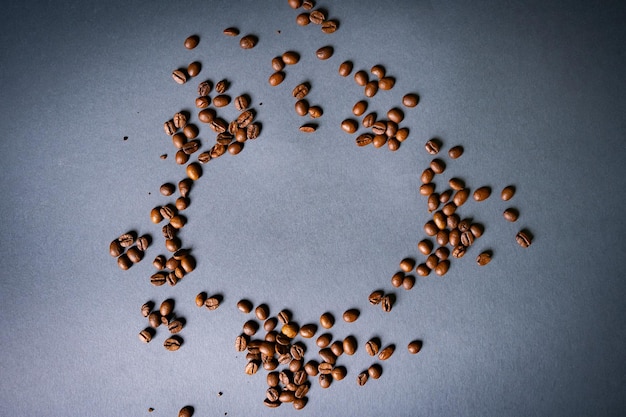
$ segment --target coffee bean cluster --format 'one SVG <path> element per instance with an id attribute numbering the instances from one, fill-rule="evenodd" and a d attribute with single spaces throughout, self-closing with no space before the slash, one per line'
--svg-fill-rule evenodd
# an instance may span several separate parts
<path id="1" fill-rule="evenodd" d="M 336 19 L 328 19 L 328 13 L 325 9 L 319 8 L 315 8 L 315 3 L 311 0 L 289 0 L 288 2 L 290 7 L 296 10 L 301 8 L 305 10 L 305 12 L 299 13 L 296 17 L 296 23 L 300 26 L 307 26 L 310 24 L 320 27 L 322 32 L 328 34 L 334 33 L 339 27 L 339 21 Z"/>
<path id="2" fill-rule="evenodd" d="M 153 338 L 156 334 L 157 330 L 161 325 L 166 326 L 170 334 L 165 340 L 163 344 L 165 348 L 170 351 L 175 351 L 179 349 L 183 343 L 183 339 L 179 334 L 185 326 L 186 322 L 184 318 L 176 316 L 174 309 L 175 303 L 173 299 L 166 299 L 160 304 L 159 309 L 155 310 L 155 303 L 151 301 L 144 303 L 141 308 L 142 315 L 148 319 L 149 326 L 140 332 L 138 336 L 141 341 L 145 343 L 150 343 Z"/>
<path id="3" fill-rule="evenodd" d="M 110 243 L 109 247 L 110 251 L 110 255 L 117 258 L 117 263 L 120 269 L 127 270 L 134 264 L 140 262 L 144 257 L 144 253 L 150 244 L 151 240 L 149 235 L 144 235 L 137 238 L 137 233 L 132 230 L 121 235 Z"/>

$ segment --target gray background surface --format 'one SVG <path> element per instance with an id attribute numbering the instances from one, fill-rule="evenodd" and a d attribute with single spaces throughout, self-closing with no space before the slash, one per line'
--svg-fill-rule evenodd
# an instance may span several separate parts
<path id="1" fill-rule="evenodd" d="M 300 415 L 489 416 L 617 416 L 626 413 L 624 218 L 625 160 L 625 10 L 622 2 L 527 1 L 439 2 L 319 1 L 342 26 L 334 35 L 294 24 L 297 12 L 281 1 L 13 2 L 4 6 L 0 26 L 1 219 L 3 266 L 0 273 L 0 415 L 174 416 L 184 404 L 194 405 L 197 416 L 290 415 L 296 412 L 288 404 L 272 411 L 264 407 L 265 373 L 244 375 L 245 360 L 232 346 L 247 317 L 234 307 L 242 297 L 269 304 L 273 314 L 288 307 L 299 323 L 314 322 L 322 312 L 359 308 L 362 316 L 353 325 L 339 321 L 330 332 L 338 339 L 353 333 L 361 344 L 355 356 L 339 358 L 349 375 L 323 391 L 313 379 L 308 404 Z M 194 186 L 182 239 L 198 260 L 198 268 L 177 286 L 151 287 L 152 259 L 164 250 L 159 227 L 149 222 L 149 209 L 172 200 L 159 195 L 159 185 L 184 178 L 184 168 L 173 163 L 174 148 L 161 125 L 180 109 L 195 113 L 194 100 L 199 80 L 231 80 L 230 96 L 248 92 L 264 129 L 237 157 L 227 155 L 204 166 L 204 175 Z M 449 165 L 437 186 L 443 188 L 448 177 L 459 176 L 472 188 L 489 184 L 495 195 L 483 203 L 469 202 L 460 213 L 486 225 L 485 236 L 442 277 L 419 278 L 413 290 L 393 289 L 389 280 L 403 257 L 423 258 L 415 250 L 429 216 L 418 190 L 420 173 L 430 161 L 422 145 L 437 135 L 445 148 L 461 143 L 466 154 Z M 397 152 L 355 146 L 353 137 L 338 128 L 362 93 L 352 79 L 337 76 L 338 65 L 348 58 L 361 70 L 382 63 L 397 81 L 394 89 L 371 98 L 369 108 L 382 114 L 409 92 L 419 92 L 421 104 L 405 111 L 410 135 Z M 166 332 L 160 327 L 152 343 L 143 345 L 136 335 L 147 323 L 138 310 L 146 300 L 160 301 L 174 297 L 177 313 L 187 319 L 182 349 L 170 353 L 162 347 Z M 142 263 L 122 272 L 108 253 L 108 242 L 129 229 L 155 238 Z M 294 114 L 291 88 L 306 79 L 313 85 L 309 100 L 325 109 L 315 135 L 300 134 L 298 127 L 307 120 Z M 362 346 L 373 335 L 398 346 L 395 354 L 383 364 L 383 377 L 359 388 L 355 376 L 373 362 Z M 280 87 L 269 88 L 270 59 L 287 50 L 296 50 L 303 56 Z M 397 294 L 398 301 L 389 315 L 367 304 L 367 295 L 378 287 Z M 202 74 L 182 87 L 171 80 L 171 70 L 195 60 L 203 62 Z M 245 51 L 220 32 L 229 25 L 259 36 L 258 47 Z M 194 298 L 199 291 L 224 294 L 223 306 L 212 312 L 195 307 Z M 534 234 L 534 244 L 525 250 L 515 244 L 514 234 L 524 226 Z M 510 204 L 498 200 L 499 189 L 511 183 L 519 190 Z M 481 269 L 473 261 L 483 248 L 495 251 L 492 263 Z M 511 204 L 522 212 L 518 223 L 505 223 L 500 213 Z M 330 43 L 336 54 L 326 62 L 315 59 L 314 50 Z M 423 339 L 424 349 L 414 357 L 404 347 L 412 339 Z M 183 49 L 183 40 L 194 32 L 202 37 L 194 51 Z M 205 150 L 213 143 L 214 134 L 203 125 L 200 135 Z M 237 114 L 232 105 L 222 113 L 229 118 Z M 317 356 L 311 340 L 308 358 Z"/>

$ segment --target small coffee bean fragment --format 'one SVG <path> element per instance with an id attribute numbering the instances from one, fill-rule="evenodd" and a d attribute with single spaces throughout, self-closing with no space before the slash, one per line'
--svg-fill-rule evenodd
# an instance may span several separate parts
<path id="1" fill-rule="evenodd" d="M 509 200 L 514 196 L 515 192 L 515 186 L 511 185 L 509 185 L 504 188 L 501 192 L 501 198 L 504 202 Z"/>
<path id="2" fill-rule="evenodd" d="M 188 37 L 187 37 L 184 42 L 184 47 L 189 50 L 193 49 L 199 44 L 199 40 L 200 40 L 198 35 L 192 35 Z"/>
<path id="3" fill-rule="evenodd" d="M 349 309 L 344 312 L 342 316 L 344 321 L 350 323 L 351 323 L 357 320 L 360 314 L 360 313 L 358 309 Z"/>
<path id="4" fill-rule="evenodd" d="M 181 85 L 186 83 L 187 81 L 187 75 L 184 71 L 180 70 L 174 70 L 172 73 L 172 77 L 176 83 L 181 84 Z"/>
<path id="5" fill-rule="evenodd" d="M 285 73 L 281 71 L 277 71 L 272 74 L 269 78 L 269 84 L 272 86 L 276 86 L 280 84 L 284 81 L 285 75 Z"/>
<path id="6" fill-rule="evenodd" d="M 473 197 L 475 201 L 480 202 L 485 200 L 490 196 L 491 192 L 491 188 L 487 186 L 483 186 L 475 190 L 473 194 Z"/>
<path id="7" fill-rule="evenodd" d="M 530 246 L 532 242 L 532 238 L 531 234 L 527 231 L 525 230 L 521 230 L 516 236 L 516 241 L 521 247 L 526 248 Z"/>
<path id="8" fill-rule="evenodd" d="M 316 55 L 318 59 L 322 60 L 326 60 L 330 58 L 333 54 L 334 50 L 332 46 L 325 46 L 320 48 L 316 51 Z"/>
<path id="9" fill-rule="evenodd" d="M 419 96 L 417 94 L 413 93 L 409 93 L 405 95 L 404 95 L 402 99 L 402 103 L 405 107 L 409 107 L 410 108 L 414 107 L 418 104 L 419 100 Z"/>
<path id="10" fill-rule="evenodd" d="M 373 305 L 377 305 L 381 302 L 384 295 L 384 291 L 380 290 L 376 290 L 371 293 L 368 298 L 369 303 Z"/>
<path id="11" fill-rule="evenodd" d="M 223 30 L 223 34 L 227 36 L 231 36 L 234 37 L 239 35 L 240 33 L 239 29 L 238 29 L 234 27 L 229 27 Z"/>
<path id="12" fill-rule="evenodd" d="M 350 61 L 345 61 L 340 64 L 338 71 L 340 76 L 347 77 L 352 71 L 353 67 L 353 63 Z"/>
<path id="13" fill-rule="evenodd" d="M 244 49 L 250 49 L 255 47 L 258 40 L 254 35 L 247 35 L 241 38 L 239 43 L 241 48 Z"/>
<path id="14" fill-rule="evenodd" d="M 464 150 L 462 146 L 458 145 L 449 149 L 448 154 L 450 158 L 455 159 L 459 158 L 463 153 Z"/>
<path id="15" fill-rule="evenodd" d="M 516 222 L 519 217 L 519 213 L 517 209 L 513 208 L 508 208 L 503 211 L 503 216 L 507 221 L 512 222 Z"/>

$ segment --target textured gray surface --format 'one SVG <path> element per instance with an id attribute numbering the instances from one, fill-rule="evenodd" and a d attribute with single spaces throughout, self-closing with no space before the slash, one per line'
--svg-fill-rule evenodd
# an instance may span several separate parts
<path id="1" fill-rule="evenodd" d="M 0 285 L 0 415 L 47 415 L 144 416 L 173 416 L 185 404 L 194 405 L 197 415 L 287 415 L 295 412 L 289 404 L 272 411 L 264 407 L 265 371 L 251 377 L 244 374 L 245 359 L 232 348 L 246 318 L 234 306 L 241 297 L 268 304 L 274 313 L 289 307 L 300 323 L 316 321 L 321 313 L 356 307 L 363 313 L 355 324 L 338 323 L 331 331 L 338 339 L 353 333 L 361 345 L 355 356 L 340 358 L 349 376 L 323 391 L 314 379 L 304 415 L 380 415 L 390 409 L 395 416 L 515 416 L 624 415 L 625 365 L 623 206 L 625 141 L 624 8 L 619 2 L 560 2 L 556 7 L 537 2 L 394 2 L 318 2 L 342 25 L 334 35 L 321 34 L 318 27 L 296 27 L 295 12 L 282 1 L 107 2 L 96 6 L 77 2 L 23 2 L 4 6 L 0 28 L 1 221 L 3 264 Z M 230 94 L 250 93 L 264 131 L 236 157 L 228 155 L 209 163 L 193 189 L 182 239 L 198 259 L 198 268 L 175 287 L 150 286 L 151 258 L 164 251 L 158 227 L 149 222 L 149 209 L 170 200 L 159 195 L 159 184 L 185 177 L 161 124 L 179 110 L 193 111 L 197 81 L 230 79 Z M 462 176 L 470 187 L 516 185 L 518 193 L 510 203 L 521 211 L 520 221 L 508 225 L 500 215 L 507 205 L 494 196 L 485 202 L 468 204 L 461 213 L 486 225 L 486 235 L 443 277 L 420 278 L 412 291 L 395 290 L 399 299 L 391 314 L 367 305 L 367 294 L 377 288 L 394 291 L 389 280 L 403 257 L 415 257 L 428 214 L 419 191 L 419 175 L 430 159 L 422 145 L 434 135 L 443 139 L 445 149 L 461 143 L 466 154 L 449 165 L 444 177 Z M 421 94 L 419 107 L 405 110 L 410 136 L 397 152 L 357 146 L 338 126 L 363 94 L 352 79 L 339 78 L 336 67 L 348 58 L 361 70 L 382 63 L 397 80 L 395 88 L 370 100 L 370 109 L 383 113 L 411 91 Z M 138 312 L 143 301 L 175 298 L 177 312 L 188 320 L 179 352 L 163 350 L 164 329 L 146 346 L 135 336 L 147 324 Z M 124 272 L 107 253 L 108 242 L 129 229 L 156 238 L 143 262 Z M 305 79 L 312 83 L 310 101 L 325 108 L 317 134 L 304 136 L 296 128 L 305 121 L 294 114 L 291 88 Z M 395 355 L 383 364 L 383 377 L 359 388 L 355 376 L 373 362 L 362 346 L 373 335 L 398 346 Z M 290 49 L 301 53 L 301 63 L 289 68 L 283 86 L 269 88 L 270 59 Z M 170 71 L 197 59 L 204 64 L 200 77 L 181 87 L 171 80 Z M 246 52 L 220 32 L 229 25 L 259 36 L 259 46 Z M 214 312 L 196 308 L 192 300 L 199 291 L 224 294 L 224 305 Z M 526 226 L 536 238 L 526 251 L 515 245 L 514 234 Z M 494 261 L 480 269 L 473 262 L 480 249 L 494 249 Z M 335 55 L 325 63 L 316 59 L 313 51 L 328 43 L 335 47 Z M 418 337 L 425 345 L 417 357 L 407 354 L 405 344 Z M 197 50 L 186 51 L 181 42 L 194 32 L 202 38 Z M 203 126 L 200 135 L 207 149 L 213 133 Z"/>

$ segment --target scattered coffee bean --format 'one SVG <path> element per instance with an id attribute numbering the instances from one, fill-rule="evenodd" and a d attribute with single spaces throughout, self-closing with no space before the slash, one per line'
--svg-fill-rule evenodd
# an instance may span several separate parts
<path id="1" fill-rule="evenodd" d="M 297 336 L 297 335 L 299 331 L 299 327 L 296 323 L 292 322 L 287 322 L 289 323 L 284 324 L 281 329 L 281 333 L 288 337 L 288 338 L 292 339 Z"/>
<path id="2" fill-rule="evenodd" d="M 469 190 L 464 188 L 458 191 L 454 194 L 453 199 L 454 204 L 458 207 L 462 206 L 467 200 L 469 196 Z"/>
<path id="3" fill-rule="evenodd" d="M 402 282 L 405 276 L 404 272 L 400 272 L 402 271 L 398 272 L 392 276 L 391 281 L 392 286 L 396 288 L 401 286 L 402 284 Z"/>
<path id="4" fill-rule="evenodd" d="M 355 337 L 353 336 L 348 336 L 343 340 L 342 344 L 343 352 L 348 355 L 352 356 L 356 352 L 357 346 L 357 342 Z"/>
<path id="5" fill-rule="evenodd" d="M 382 367 L 378 364 L 374 364 L 369 367 L 367 371 L 369 376 L 373 379 L 379 379 L 382 374 Z"/>
<path id="6" fill-rule="evenodd" d="M 133 263 L 126 254 L 121 254 L 117 259 L 118 267 L 123 270 L 128 270 L 133 264 Z"/>
<path id="7" fill-rule="evenodd" d="M 375 96 L 378 91 L 379 87 L 379 81 L 371 81 L 366 84 L 364 88 L 364 92 L 365 96 L 370 98 L 374 96 Z"/>
<path id="8" fill-rule="evenodd" d="M 229 27 L 223 30 L 223 34 L 227 36 L 231 36 L 234 37 L 239 35 L 240 33 L 239 29 L 238 29 L 234 27 Z"/>
<path id="9" fill-rule="evenodd" d="M 253 35 L 247 35 L 241 38 L 239 43 L 241 48 L 244 49 L 250 49 L 255 47 L 258 41 L 258 39 Z"/>
<path id="10" fill-rule="evenodd" d="M 440 159 L 433 159 L 430 164 L 430 167 L 435 174 L 442 174 L 445 170 L 446 166 L 444 162 Z"/>
<path id="11" fill-rule="evenodd" d="M 455 146 L 451 148 L 450 148 L 448 152 L 449 157 L 453 159 L 457 159 L 458 158 L 462 155 L 464 150 L 462 146 Z"/>
<path id="12" fill-rule="evenodd" d="M 305 124 L 301 126 L 300 126 L 299 130 L 302 132 L 307 133 L 312 133 L 316 131 L 317 130 L 317 126 L 314 124 Z"/>
<path id="13" fill-rule="evenodd" d="M 174 300 L 172 299 L 165 299 L 161 304 L 159 310 L 159 314 L 160 312 L 161 316 L 166 316 L 172 313 L 174 308 Z"/>
<path id="14" fill-rule="evenodd" d="M 530 246 L 532 242 L 532 236 L 529 231 L 523 230 L 516 235 L 516 240 L 519 245 L 524 248 L 526 248 Z"/>
<path id="15" fill-rule="evenodd" d="M 304 116 L 308 114 L 309 108 L 309 104 L 307 100 L 305 99 L 301 99 L 296 102 L 294 106 L 296 113 L 300 116 Z"/>
<path id="16" fill-rule="evenodd" d="M 190 63 L 187 68 L 187 73 L 190 77 L 194 77 L 198 75 L 201 69 L 201 65 L 199 62 L 195 61 L 191 63 Z"/>
<path id="17" fill-rule="evenodd" d="M 362 371 L 364 372 L 359 373 L 357 377 L 357 383 L 359 386 L 363 386 L 366 384 L 369 377 L 369 375 L 367 371 Z"/>
<path id="18" fill-rule="evenodd" d="M 177 129 L 173 121 L 171 120 L 170 120 L 164 123 L 164 130 L 167 135 L 171 136 L 175 133 Z"/>
<path id="19" fill-rule="evenodd" d="M 187 49 L 193 49 L 199 44 L 199 40 L 200 40 L 198 35 L 192 35 L 188 37 L 187 37 L 184 42 L 184 47 Z"/>
<path id="20" fill-rule="evenodd" d="M 395 84 L 395 79 L 391 77 L 382 77 L 378 82 L 378 87 L 382 90 L 391 90 Z"/>
<path id="21" fill-rule="evenodd" d="M 384 295 L 381 301 L 382 310 L 385 312 L 389 312 L 392 310 L 394 299 L 391 295 Z"/>
<path id="22" fill-rule="evenodd" d="M 213 297 L 208 297 L 205 302 L 205 307 L 209 310 L 216 310 L 220 305 L 220 297 L 216 296 L 211 296 Z"/>
<path id="23" fill-rule="evenodd" d="M 153 335 L 153 329 L 149 328 L 147 328 L 143 330 L 138 335 L 140 340 L 145 343 L 149 343 L 152 339 Z"/>
<path id="24" fill-rule="evenodd" d="M 439 153 L 441 144 L 439 140 L 435 138 L 428 140 L 425 145 L 425 148 L 428 153 L 432 155 L 435 155 Z"/>
<path id="25" fill-rule="evenodd" d="M 172 77 L 176 83 L 181 84 L 185 84 L 187 81 L 187 75 L 184 71 L 179 69 L 180 70 L 174 70 L 172 73 Z"/>
<path id="26" fill-rule="evenodd" d="M 514 196 L 515 192 L 515 186 L 511 185 L 504 187 L 501 193 L 501 198 L 503 201 L 507 201 L 511 199 Z"/>
<path id="27" fill-rule="evenodd" d="M 358 123 L 356 120 L 352 119 L 344 119 L 346 120 L 342 121 L 341 126 L 342 130 L 346 132 L 347 133 L 352 134 L 356 132 L 358 128 Z"/>
<path id="28" fill-rule="evenodd" d="M 360 313 L 358 309 L 349 309 L 344 312 L 342 316 L 344 321 L 350 323 L 351 323 L 357 320 L 360 314 Z"/>
<path id="29" fill-rule="evenodd" d="M 477 256 L 476 261 L 479 266 L 484 266 L 488 264 L 491 260 L 492 255 L 490 251 L 487 251 L 483 252 Z"/>
<path id="30" fill-rule="evenodd" d="M 297 52 L 293 51 L 288 51 L 284 53 L 283 52 L 282 58 L 283 62 L 287 65 L 294 65 L 298 63 L 300 59 L 300 55 Z"/>
<path id="31" fill-rule="evenodd" d="M 318 378 L 319 383 L 320 387 L 325 389 L 329 387 L 331 385 L 332 381 L 332 377 L 329 372 L 329 374 L 320 374 Z"/>
<path id="32" fill-rule="evenodd" d="M 329 346 L 332 340 L 332 335 L 328 333 L 325 333 L 321 335 L 316 339 L 316 345 L 321 349 L 325 348 Z"/>
<path id="33" fill-rule="evenodd" d="M 183 328 L 184 327 L 184 323 L 181 319 L 177 318 L 169 322 L 168 327 L 169 332 L 172 334 L 176 334 L 180 332 Z"/>
<path id="34" fill-rule="evenodd" d="M 442 276 L 446 274 L 448 271 L 449 267 L 449 263 L 448 259 L 443 261 L 439 262 L 437 266 L 434 268 L 435 272 L 438 276 Z"/>
<path id="35" fill-rule="evenodd" d="M 378 353 L 378 358 L 381 360 L 386 360 L 390 358 L 394 352 L 395 350 L 395 344 L 394 346 L 393 344 L 386 347 Z"/>
<path id="36" fill-rule="evenodd" d="M 417 94 L 413 93 L 409 93 L 409 94 L 404 95 L 402 99 L 402 104 L 406 107 L 412 108 L 413 107 L 417 106 L 417 105 L 419 101 L 419 97 Z"/>
<path id="37" fill-rule="evenodd" d="M 246 366 L 245 369 L 245 373 L 249 375 L 253 375 L 257 373 L 259 365 L 258 364 L 256 361 L 249 361 Z"/>
<path id="38" fill-rule="evenodd" d="M 353 63 L 350 61 L 345 61 L 340 64 L 338 71 L 340 76 L 347 77 L 352 71 L 353 67 Z"/>
<path id="39" fill-rule="evenodd" d="M 381 290 L 376 290 L 371 293 L 368 298 L 369 302 L 373 305 L 377 305 L 381 302 L 384 295 L 384 292 Z"/>
<path id="40" fill-rule="evenodd" d="M 269 84 L 272 86 L 276 86 L 280 84 L 284 81 L 285 75 L 285 73 L 281 71 L 277 71 L 272 74 L 269 78 Z"/>
<path id="41" fill-rule="evenodd" d="M 119 239 L 114 239 L 110 244 L 110 255 L 114 257 L 117 257 L 121 255 L 124 251 L 124 249 Z"/>
<path id="42" fill-rule="evenodd" d="M 311 23 L 321 25 L 326 19 L 326 17 L 324 13 L 320 10 L 316 10 L 312 12 L 311 12 L 309 16 L 310 21 Z"/>
<path id="43" fill-rule="evenodd" d="M 335 319 L 331 312 L 326 312 L 321 315 L 319 320 L 320 324 L 323 328 L 328 329 L 332 328 L 335 322 Z"/>
<path id="44" fill-rule="evenodd" d="M 516 222 L 519 217 L 519 213 L 517 209 L 513 208 L 508 208 L 503 212 L 503 216 L 507 221 L 512 222 Z"/>
<path id="45" fill-rule="evenodd" d="M 473 194 L 473 197 L 475 201 L 480 202 L 485 200 L 490 196 L 491 192 L 491 188 L 487 186 L 483 186 L 475 190 Z"/>
<path id="46" fill-rule="evenodd" d="M 148 316 L 148 321 L 151 327 L 156 328 L 160 326 L 162 321 L 162 317 L 159 311 L 152 311 Z"/>
<path id="47" fill-rule="evenodd" d="M 300 26 L 305 26 L 309 24 L 310 22 L 310 17 L 309 13 L 300 13 L 296 18 L 296 23 Z"/>
<path id="48" fill-rule="evenodd" d="M 316 52 L 316 55 L 318 59 L 322 60 L 326 60 L 330 58 L 333 54 L 334 50 L 332 46 L 327 46 L 319 48 Z"/>
<path id="49" fill-rule="evenodd" d="M 327 20 L 322 23 L 321 28 L 322 32 L 328 34 L 334 33 L 338 28 L 339 27 L 339 23 L 335 20 Z"/>

